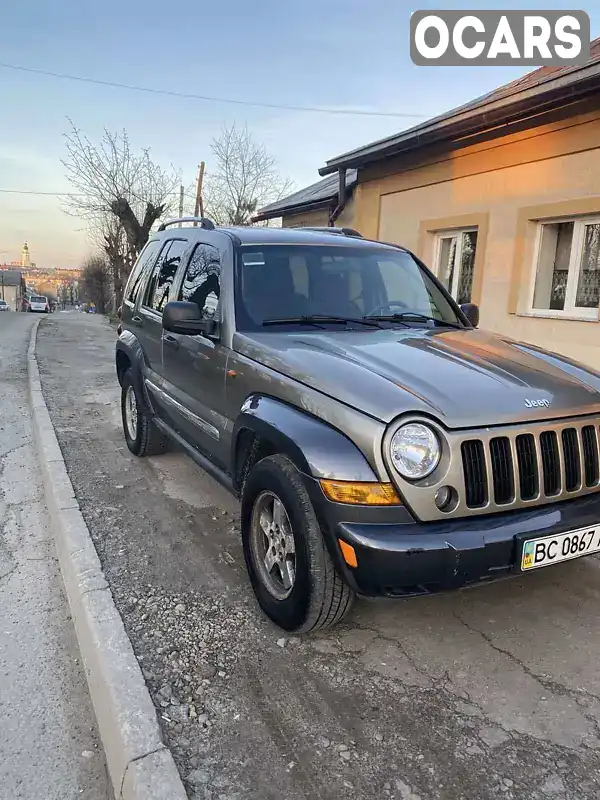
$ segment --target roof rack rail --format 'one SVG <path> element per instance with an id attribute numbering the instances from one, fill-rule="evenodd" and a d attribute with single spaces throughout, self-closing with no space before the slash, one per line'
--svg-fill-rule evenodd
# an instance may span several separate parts
<path id="1" fill-rule="evenodd" d="M 186 222 L 200 223 L 200 227 L 206 230 L 215 230 L 215 225 L 213 221 L 205 217 L 188 216 L 174 219 L 164 222 L 158 227 L 158 232 L 164 231 L 167 227 L 181 223 Z"/>
<path id="2" fill-rule="evenodd" d="M 314 232 L 329 233 L 357 238 L 365 238 L 359 232 L 354 229 L 347 227 L 324 227 L 326 226 L 319 227 L 308 226 L 300 229 Z"/>

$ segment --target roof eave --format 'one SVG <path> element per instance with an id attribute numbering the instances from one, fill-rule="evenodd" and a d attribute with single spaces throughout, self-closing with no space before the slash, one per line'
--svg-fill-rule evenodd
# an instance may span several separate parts
<path id="1" fill-rule="evenodd" d="M 567 75 L 507 97 L 438 119 L 390 138 L 347 153 L 328 161 L 326 165 L 318 170 L 323 177 L 340 169 L 357 168 L 418 147 L 446 141 L 457 136 L 473 135 L 499 125 L 516 121 L 524 114 L 531 111 L 541 112 L 550 110 L 568 102 L 574 102 L 600 90 L 600 63 L 594 63 L 574 82 L 572 73 Z"/>
<path id="2" fill-rule="evenodd" d="M 336 190 L 330 196 L 306 203 L 299 203 L 292 205 L 272 209 L 268 207 L 254 215 L 251 219 L 252 222 L 264 221 L 294 214 L 326 209 L 330 208 L 337 203 L 338 194 Z M 346 196 L 350 198 L 354 190 L 357 183 L 357 178 L 346 183 Z"/>
<path id="3" fill-rule="evenodd" d="M 264 221 L 294 214 L 329 208 L 335 200 L 335 196 L 331 198 L 327 198 L 307 204 L 299 204 L 292 206 L 288 206 L 273 210 L 267 210 L 258 213 L 251 218 L 252 222 Z"/>

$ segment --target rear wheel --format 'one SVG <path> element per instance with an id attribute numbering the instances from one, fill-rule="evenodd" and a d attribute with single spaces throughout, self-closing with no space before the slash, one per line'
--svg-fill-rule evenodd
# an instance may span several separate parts
<path id="1" fill-rule="evenodd" d="M 131 368 L 124 373 L 122 381 L 121 406 L 124 434 L 128 448 L 135 455 L 140 457 L 162 454 L 167 448 L 167 437 L 156 426 L 151 415 L 146 412 L 131 370 Z"/>
<path id="2" fill-rule="evenodd" d="M 253 467 L 245 483 L 242 500 L 242 535 L 245 560 L 253 590 L 262 609 L 272 621 L 287 631 L 306 632 L 328 627 L 340 621 L 350 609 L 355 594 L 339 576 L 330 558 L 309 497 L 301 477 L 292 462 L 283 455 L 268 456 Z"/>

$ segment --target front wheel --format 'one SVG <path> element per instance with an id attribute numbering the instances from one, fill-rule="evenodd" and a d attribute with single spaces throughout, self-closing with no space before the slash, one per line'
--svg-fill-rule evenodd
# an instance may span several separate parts
<path id="1" fill-rule="evenodd" d="M 153 421 L 152 416 L 145 411 L 143 399 L 140 394 L 131 369 L 125 372 L 122 381 L 121 405 L 124 434 L 128 448 L 134 455 L 141 457 L 162 454 L 167 448 L 167 438 L 158 428 Z"/>
<path id="2" fill-rule="evenodd" d="M 267 457 L 254 466 L 245 483 L 242 499 L 242 536 L 245 560 L 251 583 L 259 604 L 268 617 L 280 627 L 288 631 L 301 633 L 331 626 L 342 620 L 352 606 L 354 593 L 338 574 L 330 558 L 308 494 L 298 470 L 286 456 L 276 455 Z"/>

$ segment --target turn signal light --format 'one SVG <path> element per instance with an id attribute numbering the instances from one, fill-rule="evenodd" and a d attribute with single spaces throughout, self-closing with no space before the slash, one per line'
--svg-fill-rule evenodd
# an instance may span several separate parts
<path id="1" fill-rule="evenodd" d="M 376 483 L 320 480 L 320 485 L 326 497 L 333 502 L 356 505 L 374 505 L 379 506 L 402 505 L 394 487 L 391 483 Z"/>

